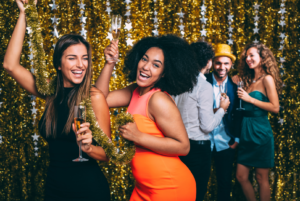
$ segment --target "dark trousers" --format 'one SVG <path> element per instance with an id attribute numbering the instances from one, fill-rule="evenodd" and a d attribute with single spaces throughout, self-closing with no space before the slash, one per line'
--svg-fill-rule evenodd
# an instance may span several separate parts
<path id="1" fill-rule="evenodd" d="M 214 146 L 213 153 L 213 157 L 215 165 L 216 170 L 217 184 L 217 201 L 230 201 L 231 199 L 230 197 L 231 189 L 232 171 L 235 153 L 235 150 L 230 148 L 222 151 L 217 152 Z"/>
<path id="2" fill-rule="evenodd" d="M 195 179 L 196 183 L 197 193 L 196 197 L 196 201 L 202 201 L 207 191 L 207 186 L 209 179 L 210 175 L 211 163 L 211 144 L 209 140 L 207 141 L 201 141 L 204 143 L 200 144 L 197 144 L 197 141 L 194 141 L 190 140 L 190 151 L 188 155 L 186 156 L 181 156 L 180 158 L 185 165 L 189 168 Z"/>

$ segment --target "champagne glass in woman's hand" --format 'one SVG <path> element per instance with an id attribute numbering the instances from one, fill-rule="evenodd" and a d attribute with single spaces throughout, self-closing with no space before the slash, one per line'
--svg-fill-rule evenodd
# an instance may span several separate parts
<path id="1" fill-rule="evenodd" d="M 81 124 L 85 123 L 86 119 L 86 107 L 82 105 L 79 105 L 74 107 L 74 118 L 75 132 L 77 132 L 80 128 Z M 82 155 L 82 151 L 81 147 L 82 145 L 82 141 L 80 141 L 79 144 L 79 157 L 73 160 L 75 162 L 81 162 L 88 161 L 88 159 L 83 158 Z"/>
<path id="2" fill-rule="evenodd" d="M 238 88 L 243 88 L 244 85 L 243 81 L 239 81 L 238 84 Z M 239 110 L 244 110 L 246 109 L 242 108 L 242 99 L 240 99 L 240 107 L 236 109 Z"/>
<path id="3" fill-rule="evenodd" d="M 113 39 L 112 41 L 113 41 L 117 42 L 119 38 L 121 30 L 122 22 L 122 17 L 119 15 L 112 15 L 111 20 L 111 31 Z M 112 60 L 116 62 L 120 61 L 119 60 L 118 57 L 113 57 L 105 59 L 108 61 L 108 60 Z"/>
<path id="4" fill-rule="evenodd" d="M 106 47 L 104 51 L 104 53 L 106 60 L 107 63 L 116 63 L 116 60 L 113 58 L 117 58 L 117 60 L 119 55 L 118 46 L 118 40 L 116 41 L 111 41 L 111 44 Z"/>

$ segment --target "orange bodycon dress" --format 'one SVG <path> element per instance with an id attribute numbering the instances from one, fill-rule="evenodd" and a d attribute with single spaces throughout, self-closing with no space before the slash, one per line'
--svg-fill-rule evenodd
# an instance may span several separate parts
<path id="1" fill-rule="evenodd" d="M 136 144 L 136 154 L 131 162 L 131 166 L 134 178 L 136 179 L 136 184 L 130 199 L 130 201 L 195 201 L 196 197 L 196 184 L 193 176 L 190 171 L 180 159 L 178 156 L 168 156 L 162 155 L 140 146 Z M 147 112 L 148 102 L 150 98 L 155 92 L 160 91 L 159 89 L 153 89 L 147 93 L 139 97 L 139 88 L 134 90 L 130 104 L 128 108 L 128 112 L 133 115 L 138 128 L 141 132 L 158 137 L 165 137 L 159 129 L 156 123 L 148 117 Z"/>

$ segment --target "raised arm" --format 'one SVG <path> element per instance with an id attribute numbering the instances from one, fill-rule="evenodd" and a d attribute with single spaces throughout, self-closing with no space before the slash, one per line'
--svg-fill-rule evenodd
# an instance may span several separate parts
<path id="1" fill-rule="evenodd" d="M 109 92 L 109 83 L 112 73 L 114 67 L 116 62 L 111 59 L 114 57 L 118 57 L 118 42 L 112 41 L 110 45 L 105 48 L 104 52 L 106 60 L 105 66 L 104 67 L 101 72 L 101 73 L 98 78 L 95 85 L 97 89 L 101 90 L 103 94 L 106 99 L 109 108 L 114 107 L 122 107 L 127 106 L 129 105 L 132 94 L 132 93 L 137 86 L 136 84 L 131 85 L 122 89 Z"/>
<path id="2" fill-rule="evenodd" d="M 129 123 L 124 126 L 120 127 L 120 131 L 121 135 L 127 139 L 132 141 L 155 152 L 165 155 L 175 156 L 182 155 L 186 155 L 189 153 L 190 147 L 188 136 L 184 125 L 182 121 L 180 113 L 178 109 L 172 100 L 169 96 L 162 92 L 157 92 L 150 98 L 148 108 L 150 117 L 153 117 L 159 128 L 161 130 L 165 137 L 158 137 L 144 133 L 140 132 L 137 128 L 135 123 Z"/>
<path id="3" fill-rule="evenodd" d="M 25 0 L 21 1 L 22 0 L 16 0 L 16 2 L 20 10 L 19 18 L 16 25 L 11 38 L 4 58 L 3 65 L 3 66 L 10 76 L 11 76 L 26 90 L 30 93 L 36 96 L 41 97 L 43 98 L 41 94 L 39 94 L 36 87 L 35 82 L 34 76 L 26 69 L 22 66 L 20 64 L 20 60 L 25 33 L 26 28 L 25 11 L 24 6 Z"/>
<path id="4" fill-rule="evenodd" d="M 264 87 L 265 87 L 267 96 L 270 102 L 264 102 L 256 99 L 249 96 L 247 92 L 246 92 L 242 89 L 239 88 L 238 91 L 239 97 L 245 101 L 250 103 L 264 110 L 275 113 L 278 113 L 280 109 L 279 104 L 279 100 L 275 84 L 273 77 L 270 75 L 268 75 L 264 77 L 263 81 Z"/>

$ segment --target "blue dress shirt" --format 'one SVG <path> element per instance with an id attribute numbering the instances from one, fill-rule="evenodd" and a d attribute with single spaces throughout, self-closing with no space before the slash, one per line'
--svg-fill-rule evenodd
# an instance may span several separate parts
<path id="1" fill-rule="evenodd" d="M 210 133 L 211 145 L 211 149 L 213 150 L 214 145 L 215 147 L 217 152 L 224 150 L 229 148 L 229 142 L 231 138 L 232 137 L 228 136 L 225 130 L 225 126 L 223 120 L 222 120 L 220 124 Z M 221 96 L 220 87 L 218 84 L 216 79 L 215 78 L 213 73 L 211 74 L 213 81 L 213 85 L 212 83 L 213 89 L 213 93 L 214 101 L 213 108 L 219 108 L 220 106 L 220 100 Z M 228 77 L 226 77 L 222 84 L 225 89 L 227 86 Z M 239 142 L 239 138 L 235 138 L 235 142 Z"/>

